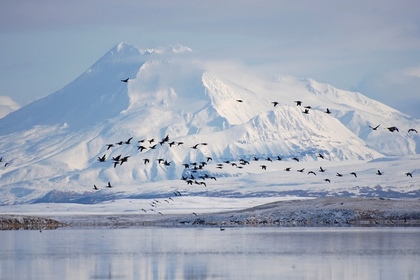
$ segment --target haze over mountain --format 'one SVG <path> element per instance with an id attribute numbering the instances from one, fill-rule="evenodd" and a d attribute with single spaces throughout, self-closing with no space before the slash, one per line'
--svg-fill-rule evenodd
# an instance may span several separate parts
<path id="1" fill-rule="evenodd" d="M 125 43 L 119 43 L 101 58 L 88 70 L 62 89 L 17 110 L 0 119 L 0 156 L 9 164 L 0 171 L 0 181 L 3 186 L 1 203 L 14 203 L 24 197 L 26 201 L 34 200 L 53 189 L 74 191 L 111 181 L 116 184 L 138 184 L 152 181 L 177 180 L 191 174 L 182 164 L 205 162 L 211 156 L 213 165 L 226 161 L 251 160 L 255 157 L 263 159 L 280 157 L 284 160 L 317 161 L 321 153 L 327 161 L 372 160 L 387 156 L 406 156 L 420 153 L 420 139 L 417 133 L 408 133 L 409 128 L 419 127 L 419 121 L 379 102 L 368 98 L 360 93 L 339 90 L 328 84 L 322 84 L 310 79 L 257 72 L 251 67 L 224 62 L 201 61 L 191 55 L 192 50 L 181 45 L 161 50 L 141 50 Z M 129 156 L 128 160 L 114 165 L 111 157 Z M 220 176 L 237 176 L 243 170 L 227 174 L 218 171 Z M 400 132 L 390 132 L 387 127 L 397 126 Z M 311 106 L 308 113 L 304 113 L 305 106 Z M 376 127 L 380 123 L 379 129 L 374 130 L 368 126 Z M 105 162 L 98 161 L 105 154 Z M 297 106 L 296 101 L 302 101 L 302 106 Z M 114 145 L 107 150 L 107 144 Z M 144 164 L 146 158 L 151 161 Z"/>
<path id="2" fill-rule="evenodd" d="M 20 108 L 19 104 L 18 104 L 8 96 L 0 96 L 0 118 L 2 118 L 11 112 L 12 112 Z"/>

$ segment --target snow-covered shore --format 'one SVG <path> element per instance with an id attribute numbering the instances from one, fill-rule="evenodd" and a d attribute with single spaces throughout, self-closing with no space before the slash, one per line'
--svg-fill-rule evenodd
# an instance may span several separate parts
<path id="1" fill-rule="evenodd" d="M 94 228 L 98 227 L 105 228 L 154 226 L 176 227 L 189 226 L 219 226 L 223 227 L 242 226 L 266 226 L 301 227 L 315 226 L 332 227 L 361 226 L 420 226 L 420 199 L 349 198 L 345 197 L 327 197 L 325 198 L 289 200 L 276 201 L 249 208 L 218 212 L 185 212 L 191 209 L 176 213 L 166 214 L 149 214 L 137 212 L 133 213 L 121 212 L 80 212 L 76 213 L 68 212 L 25 214 L 16 213 L 15 215 L 5 214 L 0 214 L 0 225 L 2 229 L 10 229 L 10 220 L 20 221 L 23 228 L 29 229 L 52 228 L 62 226 L 74 228 Z M 29 226 L 34 223 L 38 226 Z M 54 227 L 47 226 L 54 224 Z"/>

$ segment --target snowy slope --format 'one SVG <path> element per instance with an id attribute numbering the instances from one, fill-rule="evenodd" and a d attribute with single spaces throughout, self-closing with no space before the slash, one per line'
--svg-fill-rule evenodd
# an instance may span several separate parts
<path id="1" fill-rule="evenodd" d="M 34 102 L 0 119 L 0 155 L 8 165 L 0 169 L 0 204 L 8 204 L 44 201 L 67 201 L 84 194 L 89 193 L 87 201 L 100 201 L 117 197 L 153 195 L 169 190 L 161 185 L 185 186 L 185 182 L 178 179 L 193 174 L 211 174 L 220 178 L 237 178 L 229 183 L 237 187 L 238 177 L 249 183 L 250 177 L 260 173 L 260 164 L 253 162 L 253 168 L 220 169 L 217 165 L 229 161 L 239 163 L 239 159 L 250 161 L 255 157 L 264 160 L 282 158 L 274 164 L 276 171 L 282 171 L 288 165 L 307 163 L 317 166 L 319 161 L 340 166 L 344 161 L 363 163 L 389 155 L 410 155 L 419 153 L 420 141 L 417 133 L 407 133 L 408 128 L 419 128 L 419 121 L 358 93 L 342 91 L 309 79 L 302 79 L 286 76 L 267 76 L 245 67 L 225 67 L 221 64 L 210 64 L 196 59 L 186 47 L 142 51 L 125 43 L 119 43 L 82 75 L 61 90 Z M 128 161 L 114 165 L 112 157 L 129 156 Z M 90 197 L 94 183 L 100 188 L 101 197 Z M 189 164 L 192 168 L 194 163 L 202 168 L 196 173 L 182 164 Z M 398 126 L 401 131 L 392 133 L 385 129 L 389 126 Z M 109 181 L 121 188 L 103 190 Z M 301 186 L 294 175 L 288 184 Z M 303 106 L 311 105 L 308 115 L 303 113 Z M 368 125 L 375 126 L 381 122 L 380 129 L 373 131 Z M 140 186 L 152 184 L 147 191 Z M 296 100 L 302 100 L 302 106 L 296 106 Z M 105 155 L 105 163 L 96 160 Z M 332 114 L 324 113 L 328 107 Z M 323 190 L 331 187 L 322 184 Z M 322 154 L 325 159 L 319 159 L 318 154 Z M 120 81 L 130 77 L 127 83 Z M 161 141 L 166 136 L 170 138 L 166 141 Z M 202 165 L 210 158 L 207 166 Z M 114 145 L 107 150 L 107 144 Z M 279 102 L 274 107 L 272 101 Z"/>

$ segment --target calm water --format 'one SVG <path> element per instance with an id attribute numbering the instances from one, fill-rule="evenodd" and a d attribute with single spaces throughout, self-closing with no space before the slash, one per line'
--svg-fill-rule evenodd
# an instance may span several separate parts
<path id="1" fill-rule="evenodd" d="M 414 228 L 272 228 L 228 228 L 224 231 L 214 228 L 138 228 L 136 229 L 61 229 L 49 231 L 0 231 L 0 275 L 1 279 L 136 279 L 329 279 L 420 279 L 420 228 Z"/>

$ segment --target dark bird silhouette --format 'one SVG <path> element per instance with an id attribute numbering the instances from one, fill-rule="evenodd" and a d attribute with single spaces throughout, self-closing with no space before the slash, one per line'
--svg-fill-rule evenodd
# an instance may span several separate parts
<path id="1" fill-rule="evenodd" d="M 212 157 L 207 157 L 206 160 L 208 162 L 211 160 L 213 160 Z"/>
<path id="2" fill-rule="evenodd" d="M 308 174 L 308 175 L 311 174 L 315 175 L 317 174 L 313 171 L 309 171 Z"/>
<path id="3" fill-rule="evenodd" d="M 110 182 L 109 181 L 107 187 L 110 188 L 112 188 L 112 186 Z"/>
<path id="4" fill-rule="evenodd" d="M 146 210 L 142 208 L 141 210 L 146 213 Z"/>
<path id="5" fill-rule="evenodd" d="M 244 101 L 240 99 L 235 100 L 240 103 L 242 103 Z"/>
<path id="6" fill-rule="evenodd" d="M 147 149 L 147 148 L 141 145 L 137 147 L 137 150 L 140 150 L 141 153 L 142 151 Z"/>
<path id="7" fill-rule="evenodd" d="M 117 161 L 114 161 L 113 166 L 115 169 L 116 167 L 116 166 L 121 162 Z"/>
<path id="8" fill-rule="evenodd" d="M 199 144 L 196 144 L 194 145 L 190 148 L 196 149 L 197 149 L 197 148 Z"/>
<path id="9" fill-rule="evenodd" d="M 225 229 L 226 228 L 220 227 L 220 231 L 224 231 Z"/>
<path id="10" fill-rule="evenodd" d="M 378 175 L 382 175 L 383 173 L 379 170 L 378 169 L 376 174 Z"/>
<path id="11" fill-rule="evenodd" d="M 105 162 L 106 160 L 106 155 L 105 153 L 102 157 L 98 157 L 98 161 L 101 162 Z"/>
<path id="12" fill-rule="evenodd" d="M 171 146 L 175 145 L 175 141 L 173 141 L 167 144 L 169 144 L 169 147 L 173 147 Z"/>
<path id="13" fill-rule="evenodd" d="M 130 144 L 132 139 L 134 138 L 132 137 L 130 137 L 126 142 L 125 140 L 125 144 Z"/>
<path id="14" fill-rule="evenodd" d="M 324 156 L 323 155 L 319 153 L 318 156 L 319 157 L 322 159 L 324 159 Z"/>
<path id="15" fill-rule="evenodd" d="M 297 172 L 301 172 L 301 173 L 306 169 L 304 168 L 300 169 L 298 169 Z"/>
<path id="16" fill-rule="evenodd" d="M 399 132 L 398 128 L 394 126 L 386 128 L 391 132 L 392 132 L 396 131 Z"/>
<path id="17" fill-rule="evenodd" d="M 275 108 L 279 103 L 280 102 L 274 101 L 270 103 L 274 104 L 273 105 Z"/>
<path id="18" fill-rule="evenodd" d="M 272 159 L 269 157 L 267 157 L 266 160 L 272 162 Z"/>
<path id="19" fill-rule="evenodd" d="M 406 176 L 408 176 L 412 177 L 412 174 L 409 172 L 405 173 Z"/>
<path id="20" fill-rule="evenodd" d="M 200 185 L 204 185 L 206 188 L 206 183 L 204 182 L 200 182 Z"/>
<path id="21" fill-rule="evenodd" d="M 277 156 L 277 160 L 280 161 L 282 160 L 280 156 Z"/>
<path id="22" fill-rule="evenodd" d="M 183 142 L 179 142 L 178 141 L 177 146 L 184 144 Z"/>
<path id="23" fill-rule="evenodd" d="M 380 124 L 375 127 L 373 127 L 369 125 L 369 127 L 373 130 L 377 130 L 380 125 Z"/>
<path id="24" fill-rule="evenodd" d="M 325 179 L 323 180 L 329 183 L 331 183 L 330 179 Z"/>
<path id="25" fill-rule="evenodd" d="M 130 158 L 130 156 L 126 156 L 120 159 L 120 165 L 124 164 L 123 163 L 128 161 L 128 158 Z"/>
<path id="26" fill-rule="evenodd" d="M 287 167 L 283 170 L 288 171 L 292 170 L 291 169 L 291 167 Z"/>
<path id="27" fill-rule="evenodd" d="M 351 172 L 350 174 L 357 178 L 357 174 L 355 172 Z"/>
<path id="28" fill-rule="evenodd" d="M 327 169 L 323 169 L 321 165 L 319 171 L 321 172 L 325 172 L 326 170 Z"/>
<path id="29" fill-rule="evenodd" d="M 122 82 L 127 83 L 129 80 L 129 78 L 128 78 L 121 80 Z"/>
<path id="30" fill-rule="evenodd" d="M 304 109 L 306 110 L 302 111 L 302 113 L 307 114 L 309 114 L 309 109 Z"/>
<path id="31" fill-rule="evenodd" d="M 311 109 L 311 106 L 306 106 L 303 108 L 310 109 Z"/>
<path id="32" fill-rule="evenodd" d="M 150 160 L 146 158 L 147 159 L 143 159 L 144 164 L 146 164 L 150 162 Z"/>
<path id="33" fill-rule="evenodd" d="M 196 216 L 198 215 L 194 212 L 192 212 L 192 215 Z"/>
<path id="34" fill-rule="evenodd" d="M 155 145 L 148 147 L 151 149 L 155 149 L 157 145 L 156 143 Z"/>
<path id="35" fill-rule="evenodd" d="M 189 164 L 185 163 L 184 165 L 183 163 L 184 168 L 187 169 L 189 168 Z"/>
<path id="36" fill-rule="evenodd" d="M 293 101 L 295 102 L 297 106 L 301 106 L 302 105 L 302 101 Z"/>
<path id="37" fill-rule="evenodd" d="M 123 145 L 124 143 L 124 141 L 120 141 L 115 144 L 119 145 Z"/>
<path id="38" fill-rule="evenodd" d="M 330 114 L 332 112 L 327 108 L 325 112 L 325 113 Z"/>
<path id="39" fill-rule="evenodd" d="M 201 143 L 200 144 L 205 146 L 209 144 L 205 142 L 203 142 Z"/>
<path id="40" fill-rule="evenodd" d="M 1 163 L 3 161 L 3 157 L 1 157 L 0 160 Z"/>
<path id="41" fill-rule="evenodd" d="M 258 161 L 258 157 L 253 157 L 253 159 L 254 161 Z"/>
<path id="42" fill-rule="evenodd" d="M 337 172 L 336 175 L 336 176 L 340 177 L 344 176 L 343 175 Z"/>
<path id="43" fill-rule="evenodd" d="M 141 139 L 143 140 L 138 140 L 138 143 L 142 143 L 147 139 Z"/>
<path id="44" fill-rule="evenodd" d="M 293 157 L 292 160 L 294 160 L 298 162 L 299 162 L 299 159 L 295 157 Z"/>
<path id="45" fill-rule="evenodd" d="M 259 166 L 263 169 L 261 170 L 266 170 L 266 165 L 261 165 Z"/>
<path id="46" fill-rule="evenodd" d="M 152 143 L 155 141 L 153 137 L 152 139 L 148 140 L 150 145 Z"/>
<path id="47" fill-rule="evenodd" d="M 98 190 L 97 186 L 95 184 L 93 187 L 94 190 Z"/>
<path id="48" fill-rule="evenodd" d="M 158 159 L 157 159 L 159 164 L 165 161 L 163 160 L 165 159 L 160 158 Z"/>
<path id="49" fill-rule="evenodd" d="M 115 157 L 112 157 L 113 161 L 119 161 L 121 157 L 121 154 Z"/>
<path id="50" fill-rule="evenodd" d="M 408 131 L 408 133 L 413 132 L 418 133 L 416 129 L 410 128 Z"/>
<path id="51" fill-rule="evenodd" d="M 108 150 L 112 147 L 114 147 L 114 144 L 107 144 L 106 147 L 107 145 L 107 150 Z"/>

